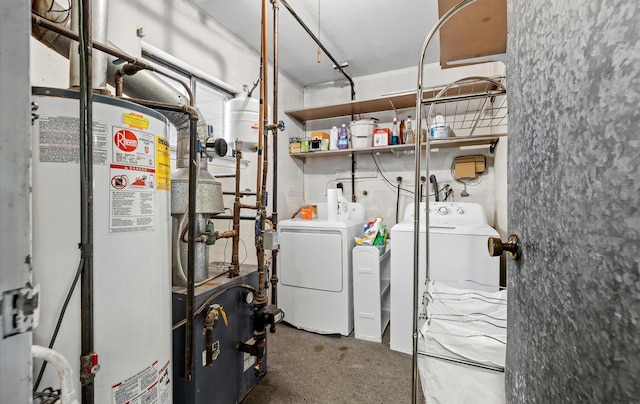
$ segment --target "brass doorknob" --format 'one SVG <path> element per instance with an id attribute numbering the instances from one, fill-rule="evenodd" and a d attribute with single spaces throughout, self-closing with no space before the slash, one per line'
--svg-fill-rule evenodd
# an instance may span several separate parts
<path id="1" fill-rule="evenodd" d="M 515 260 L 519 260 L 521 256 L 521 251 L 519 239 L 517 235 L 511 234 L 508 238 L 508 242 L 503 243 L 500 238 L 492 238 L 494 237 L 488 239 L 488 251 L 490 256 L 500 256 L 505 251 L 509 253 L 510 258 Z"/>

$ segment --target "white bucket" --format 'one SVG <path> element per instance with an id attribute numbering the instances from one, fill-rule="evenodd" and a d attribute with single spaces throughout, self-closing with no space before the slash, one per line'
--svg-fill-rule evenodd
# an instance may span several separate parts
<path id="1" fill-rule="evenodd" d="M 349 124 L 349 131 L 351 135 L 351 147 L 355 149 L 356 148 L 364 148 L 372 146 L 372 139 L 374 130 L 378 127 L 377 123 L 377 119 L 371 118 L 367 118 L 353 121 Z"/>

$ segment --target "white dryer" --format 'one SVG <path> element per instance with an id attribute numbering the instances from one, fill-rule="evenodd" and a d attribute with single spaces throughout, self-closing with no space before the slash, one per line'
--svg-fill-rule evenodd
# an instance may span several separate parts
<path id="1" fill-rule="evenodd" d="M 484 208 L 477 203 L 429 202 L 430 280 L 443 281 L 448 285 L 456 288 L 495 291 L 499 290 L 500 266 L 499 257 L 490 257 L 487 248 L 488 237 L 499 237 L 497 231 L 489 226 Z M 414 205 L 410 204 L 406 209 L 403 220 L 392 227 L 390 234 L 393 245 L 391 253 L 391 298 L 390 349 L 410 354 L 413 350 L 413 285 L 414 235 Z M 425 251 L 425 231 L 426 203 L 422 203 L 419 249 L 419 308 L 422 308 L 422 299 L 425 289 L 426 274 Z"/>
<path id="2" fill-rule="evenodd" d="M 350 203 L 350 218 L 346 221 L 327 221 L 325 204 L 319 204 L 319 218 L 311 220 L 294 219 L 279 221 L 278 226 L 280 249 L 278 260 L 278 306 L 286 312 L 285 321 L 298 328 L 323 334 L 339 334 L 348 336 L 353 329 L 352 254 L 352 250 L 355 245 L 355 237 L 362 236 L 365 219 L 364 207 L 358 203 Z"/>

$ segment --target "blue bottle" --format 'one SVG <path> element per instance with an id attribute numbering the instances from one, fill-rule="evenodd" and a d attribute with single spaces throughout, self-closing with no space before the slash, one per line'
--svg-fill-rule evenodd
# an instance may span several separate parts
<path id="1" fill-rule="evenodd" d="M 347 130 L 345 124 L 342 124 L 342 125 L 339 132 L 337 142 L 338 149 L 348 149 L 349 147 L 349 140 Z"/>

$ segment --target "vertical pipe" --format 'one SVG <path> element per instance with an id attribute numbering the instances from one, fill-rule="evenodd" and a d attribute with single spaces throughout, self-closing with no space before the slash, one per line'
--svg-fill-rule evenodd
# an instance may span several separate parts
<path id="1" fill-rule="evenodd" d="M 240 219 L 241 207 L 240 198 L 241 194 L 240 189 L 241 174 L 242 142 L 236 138 L 235 145 L 235 192 L 233 214 L 233 229 L 234 233 L 232 241 L 232 254 L 229 277 L 232 278 L 239 275 L 239 253 L 240 231 Z"/>
<path id="2" fill-rule="evenodd" d="M 417 403 L 418 369 L 417 363 L 418 329 L 418 306 L 419 298 L 418 294 L 419 270 L 420 201 L 421 159 L 421 132 L 423 89 L 423 77 L 424 61 L 428 46 L 435 34 L 448 19 L 464 7 L 477 0 L 463 0 L 443 15 L 429 33 L 423 45 L 418 65 L 418 73 L 416 103 L 415 165 L 414 192 L 414 231 L 413 290 L 413 369 L 412 392 L 412 403 Z M 425 217 L 425 252 L 426 280 L 430 278 L 429 253 L 429 215 L 427 210 Z M 429 157 L 430 151 L 429 136 L 426 136 L 425 148 L 426 148 L 425 166 L 427 177 L 429 174 Z M 426 197 L 427 208 L 429 203 Z"/>
<path id="3" fill-rule="evenodd" d="M 196 221 L 196 197 L 197 177 L 199 168 L 197 150 L 197 116 L 190 115 L 189 125 L 190 134 L 189 145 L 189 178 L 188 185 L 189 189 L 188 202 L 188 257 L 187 280 L 186 315 L 185 354 L 185 379 L 191 382 L 193 374 L 193 353 L 194 335 L 193 330 L 195 276 L 196 254 L 195 242 L 197 226 Z"/>
<path id="4" fill-rule="evenodd" d="M 278 214 L 278 209 L 277 205 L 278 199 L 277 175 L 278 171 L 278 78 L 279 71 L 278 60 L 278 14 L 279 8 L 276 0 L 271 0 L 273 11 L 273 97 L 272 106 L 273 104 L 272 121 L 274 125 L 273 132 L 273 147 L 272 192 L 272 222 L 274 227 L 274 231 L 277 230 Z M 277 256 L 278 250 L 272 250 L 271 279 L 271 303 L 277 306 L 277 285 L 278 281 L 277 272 Z"/>
<path id="5" fill-rule="evenodd" d="M 265 146 L 264 144 L 268 115 L 267 111 L 268 95 L 268 85 L 267 76 L 268 72 L 267 41 L 268 34 L 267 29 L 267 0 L 262 0 L 261 37 L 261 48 L 260 65 L 261 69 L 260 96 L 260 114 L 258 152 L 258 176 L 257 203 L 259 219 L 258 227 L 256 230 L 256 249 L 258 265 L 258 292 L 256 298 L 256 304 L 262 304 L 266 303 L 266 298 L 264 294 L 264 251 L 263 236 L 262 232 L 264 227 L 264 204 L 265 200 L 263 178 L 266 173 L 266 155 L 263 155 Z M 263 158 L 265 167 L 260 167 L 263 163 Z"/>
<path id="6" fill-rule="evenodd" d="M 91 13 L 92 21 L 92 41 L 107 44 L 108 28 L 108 10 L 109 0 L 93 0 Z M 108 58 L 106 53 L 99 52 L 92 56 L 92 87 L 95 89 L 106 89 L 107 79 L 107 70 Z M 75 88 L 79 87 L 80 83 L 79 62 L 79 56 L 75 48 L 75 44 L 72 44 L 69 55 L 70 64 L 69 77 L 69 83 L 70 87 Z M 71 28 L 79 27 L 78 20 L 79 22 L 78 6 L 79 0 L 73 0 L 71 3 Z"/>
<path id="7" fill-rule="evenodd" d="M 93 155 L 92 112 L 93 95 L 92 88 L 92 50 L 93 46 L 92 31 L 92 5 L 91 0 L 81 0 L 79 14 L 81 24 L 79 30 L 80 74 L 80 140 L 81 234 L 81 246 L 84 265 L 81 276 L 81 341 L 80 376 L 82 387 L 81 395 L 83 404 L 94 404 L 94 383 L 95 375 L 87 367 L 87 362 L 86 358 L 94 356 L 94 318 L 93 295 L 93 173 L 92 159 Z"/>
<path id="8" fill-rule="evenodd" d="M 266 28 L 267 24 L 266 19 L 266 0 L 261 0 L 261 26 L 260 33 L 261 37 L 260 48 L 260 76 L 259 91 L 260 95 L 259 112 L 257 159 L 256 206 L 259 208 L 261 198 L 260 193 L 262 187 L 261 184 L 262 177 L 261 172 L 263 156 L 263 142 L 264 120 L 266 105 L 267 101 L 264 97 L 264 90 L 266 78 L 266 69 L 265 67 L 268 62 L 266 56 Z"/>

